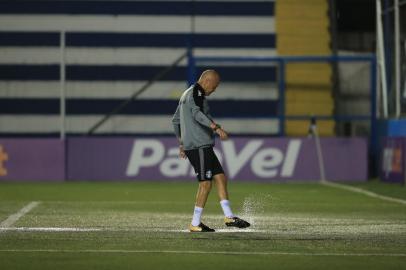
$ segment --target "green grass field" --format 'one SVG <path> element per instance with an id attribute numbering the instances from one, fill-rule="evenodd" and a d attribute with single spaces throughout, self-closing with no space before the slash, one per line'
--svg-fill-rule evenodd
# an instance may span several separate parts
<path id="1" fill-rule="evenodd" d="M 214 189 L 205 208 L 203 221 L 219 231 L 215 233 L 193 234 L 185 231 L 191 219 L 197 184 L 192 181 L 188 183 L 68 183 L 54 184 L 0 183 L 0 269 L 76 269 L 236 269 L 406 269 L 406 204 L 392 202 L 337 188 L 318 184 L 286 184 L 230 183 L 231 200 L 234 212 L 252 222 L 252 227 L 246 231 L 227 229 L 222 223 L 222 214 Z M 406 200 L 406 187 L 376 182 L 353 185 L 383 195 Z M 23 213 L 26 205 L 34 206 L 31 210 Z M 40 202 L 35 207 L 31 202 Z"/>

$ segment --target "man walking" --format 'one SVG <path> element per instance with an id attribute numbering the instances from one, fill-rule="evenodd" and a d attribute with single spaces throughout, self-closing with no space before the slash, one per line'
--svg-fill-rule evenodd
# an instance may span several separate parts
<path id="1" fill-rule="evenodd" d="M 172 122 L 174 126 L 175 133 L 180 145 L 180 157 L 183 158 L 187 157 L 194 168 L 199 183 L 192 222 L 189 226 L 190 232 L 214 232 L 215 230 L 205 225 L 201 221 L 201 216 L 211 188 L 213 178 L 216 185 L 221 206 L 225 216 L 224 221 L 226 226 L 245 228 L 251 226 L 248 222 L 237 217 L 232 212 L 228 198 L 227 183 L 227 179 L 220 163 L 213 150 L 214 142 L 214 135 L 217 133 L 221 140 L 228 140 L 228 135 L 220 125 L 216 124 L 210 115 L 207 101 L 205 97 L 213 93 L 216 89 L 220 82 L 220 75 L 214 70 L 206 70 L 201 75 L 197 83 L 193 85 L 184 92 L 180 99 L 179 104 L 173 117 Z"/>

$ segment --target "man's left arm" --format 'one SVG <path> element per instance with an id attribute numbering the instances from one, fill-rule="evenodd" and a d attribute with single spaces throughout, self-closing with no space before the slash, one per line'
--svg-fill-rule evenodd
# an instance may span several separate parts
<path id="1" fill-rule="evenodd" d="M 226 131 L 218 124 L 214 121 L 212 116 L 210 113 L 210 108 L 206 100 L 204 101 L 207 109 L 207 113 L 206 115 L 212 122 L 210 126 L 210 127 L 214 132 L 218 134 L 221 140 L 226 140 L 228 139 L 228 135 Z"/>

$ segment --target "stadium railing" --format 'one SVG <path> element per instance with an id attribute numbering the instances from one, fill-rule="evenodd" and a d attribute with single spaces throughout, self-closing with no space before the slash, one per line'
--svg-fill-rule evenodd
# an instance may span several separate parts
<path id="1" fill-rule="evenodd" d="M 313 118 L 321 120 L 333 120 L 338 122 L 343 121 L 369 121 L 370 125 L 370 145 L 374 148 L 377 141 L 377 113 L 376 94 L 377 92 L 376 59 L 375 55 L 349 56 L 266 56 L 262 57 L 228 56 L 221 57 L 217 56 L 194 56 L 192 52 L 188 53 L 188 78 L 189 84 L 195 81 L 197 67 L 202 64 L 208 63 L 212 64 L 227 63 L 245 63 L 249 62 L 266 63 L 275 63 L 277 67 L 277 84 L 279 94 L 278 105 L 278 114 L 276 117 L 279 121 L 279 136 L 285 136 L 285 120 L 309 120 Z M 369 77 L 370 91 L 369 95 L 370 99 L 370 113 L 362 115 L 355 114 L 345 115 L 286 115 L 285 110 L 286 73 L 286 65 L 289 63 L 341 63 L 345 62 L 350 63 L 361 62 L 365 62 L 369 63 L 370 76 Z"/>

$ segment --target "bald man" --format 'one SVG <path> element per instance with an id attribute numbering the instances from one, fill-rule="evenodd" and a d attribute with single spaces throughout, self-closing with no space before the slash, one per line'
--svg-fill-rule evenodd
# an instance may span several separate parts
<path id="1" fill-rule="evenodd" d="M 213 150 L 214 142 L 214 135 L 217 134 L 222 141 L 228 139 L 228 135 L 226 131 L 212 119 L 209 112 L 209 108 L 206 97 L 212 94 L 216 89 L 220 82 L 220 75 L 214 70 L 206 70 L 201 75 L 197 83 L 188 88 L 182 95 L 178 106 L 172 120 L 176 136 L 179 142 L 180 158 L 188 158 L 195 171 L 199 184 L 192 221 L 189 227 L 190 232 L 214 232 L 215 230 L 207 226 L 201 222 L 201 216 L 212 186 L 212 180 L 214 180 L 217 190 L 221 206 L 225 216 L 224 221 L 226 226 L 232 227 L 245 228 L 250 227 L 249 223 L 235 216 L 232 212 L 228 198 L 227 181 L 224 171 L 220 163 Z"/>

